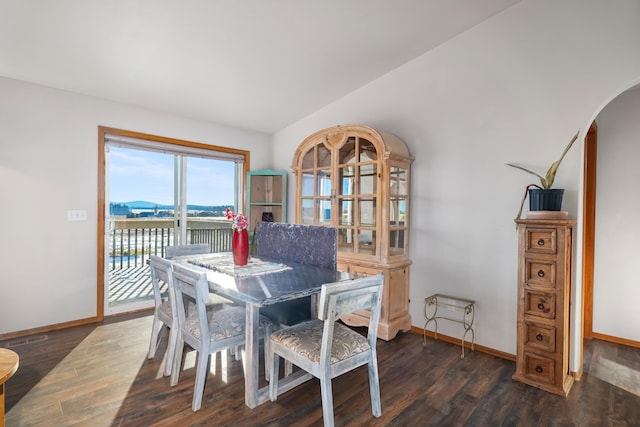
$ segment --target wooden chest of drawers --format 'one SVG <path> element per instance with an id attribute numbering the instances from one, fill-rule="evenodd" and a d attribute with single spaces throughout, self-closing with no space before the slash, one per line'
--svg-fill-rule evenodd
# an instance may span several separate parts
<path id="1" fill-rule="evenodd" d="M 569 371 L 569 312 L 570 306 L 573 232 L 574 220 L 516 220 L 519 240 L 517 346 L 516 372 L 513 376 L 514 379 L 553 393 L 566 396 L 569 392 L 574 380 Z"/>

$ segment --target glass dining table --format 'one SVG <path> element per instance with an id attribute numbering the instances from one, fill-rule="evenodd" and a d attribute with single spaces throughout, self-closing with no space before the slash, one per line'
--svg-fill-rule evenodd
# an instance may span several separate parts
<path id="1" fill-rule="evenodd" d="M 212 254 L 178 257 L 173 260 L 193 269 L 206 271 L 210 291 L 246 305 L 245 376 L 245 404 L 252 409 L 270 399 L 268 386 L 260 387 L 259 378 L 259 345 L 258 324 L 259 308 L 277 303 L 319 294 L 323 284 L 353 279 L 351 274 L 309 265 L 263 258 L 250 257 L 247 266 L 234 266 L 231 253 Z M 303 371 L 298 371 L 279 382 L 279 393 L 283 393 L 312 377 Z"/>

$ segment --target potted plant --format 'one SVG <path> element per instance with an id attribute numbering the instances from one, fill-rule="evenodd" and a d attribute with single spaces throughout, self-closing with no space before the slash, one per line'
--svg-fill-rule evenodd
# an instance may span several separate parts
<path id="1" fill-rule="evenodd" d="M 540 185 L 534 184 L 527 185 L 521 203 L 517 218 L 520 218 L 525 200 L 528 193 L 530 201 L 530 211 L 536 211 L 547 210 L 560 212 L 561 208 L 564 189 L 553 189 L 552 186 L 554 182 L 557 170 L 565 156 L 579 136 L 579 130 L 573 137 L 565 148 L 559 159 L 552 163 L 544 176 L 522 166 L 512 163 L 507 163 L 507 165 L 521 170 L 538 177 L 540 181 Z"/>

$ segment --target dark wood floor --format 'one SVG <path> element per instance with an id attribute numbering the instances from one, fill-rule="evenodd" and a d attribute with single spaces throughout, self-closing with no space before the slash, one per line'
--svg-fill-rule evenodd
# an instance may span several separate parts
<path id="1" fill-rule="evenodd" d="M 231 361 L 227 384 L 222 383 L 220 372 L 209 375 L 201 410 L 195 414 L 190 410 L 194 375 L 192 354 L 188 355 L 178 386 L 171 388 L 162 374 L 166 343 L 166 336 L 155 360 L 146 359 L 151 323 L 151 315 L 134 315 L 96 325 L 82 326 L 37 336 L 0 342 L 0 346 L 10 346 L 21 358 L 19 371 L 6 384 L 6 422 L 7 426 L 272 426 L 321 426 L 322 422 L 319 381 L 311 381 L 282 396 L 274 403 L 268 402 L 252 410 L 244 405 L 243 376 L 240 362 Z M 424 348 L 421 335 L 406 333 L 389 342 L 377 341 L 383 417 L 376 419 L 371 414 L 366 366 L 334 379 L 333 388 L 336 426 L 640 426 L 640 350 L 600 341 L 585 342 L 585 373 L 582 380 L 575 384 L 568 398 L 557 396 L 511 380 L 515 363 L 479 352 L 470 352 L 461 360 L 459 346 L 430 339 Z"/>

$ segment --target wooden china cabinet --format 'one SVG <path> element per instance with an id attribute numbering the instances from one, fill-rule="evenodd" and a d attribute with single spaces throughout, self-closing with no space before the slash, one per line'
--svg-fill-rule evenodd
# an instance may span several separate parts
<path id="1" fill-rule="evenodd" d="M 413 160 L 408 151 L 406 144 L 397 136 L 378 131 L 368 126 L 356 124 L 333 127 L 316 132 L 305 139 L 295 153 L 292 166 L 296 181 L 296 222 L 303 224 L 335 226 L 338 230 L 338 269 L 359 276 L 385 274 L 381 316 L 377 337 L 387 340 L 393 339 L 399 330 L 408 331 L 411 327 L 409 308 L 409 269 L 411 262 L 408 255 L 409 232 L 410 166 Z M 368 312 L 360 312 L 342 317 L 343 322 L 353 326 L 367 326 L 369 319 Z"/>

